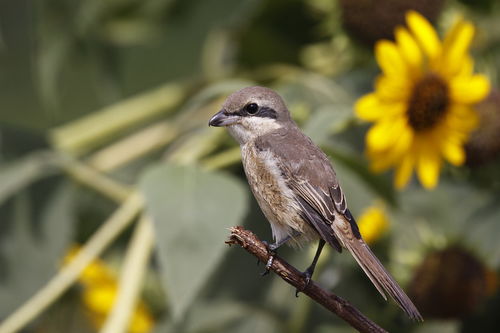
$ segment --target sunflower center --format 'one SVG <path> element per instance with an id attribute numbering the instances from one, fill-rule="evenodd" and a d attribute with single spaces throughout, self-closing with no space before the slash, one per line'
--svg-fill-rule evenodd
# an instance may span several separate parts
<path id="1" fill-rule="evenodd" d="M 432 128 L 445 115 L 449 103 L 448 92 L 448 87 L 444 81 L 438 76 L 434 74 L 428 74 L 415 84 L 411 98 L 410 96 L 407 112 L 409 125 L 416 131 L 423 131 Z"/>

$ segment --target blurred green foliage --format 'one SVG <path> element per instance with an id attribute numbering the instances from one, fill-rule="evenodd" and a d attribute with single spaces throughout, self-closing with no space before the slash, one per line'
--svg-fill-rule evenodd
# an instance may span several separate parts
<path id="1" fill-rule="evenodd" d="M 423 191 L 416 182 L 400 193 L 393 190 L 390 174 L 372 175 L 363 154 L 366 126 L 355 119 L 351 108 L 358 97 L 370 90 L 377 71 L 371 47 L 352 40 L 342 22 L 341 2 L 322 0 L 197 0 L 40 0 L 0 1 L 0 268 L 0 317 L 2 321 L 50 280 L 60 268 L 65 254 L 75 242 L 84 243 L 135 190 L 145 195 L 144 213 L 154 220 L 155 246 L 141 293 L 156 321 L 155 332 L 351 332 L 350 327 L 302 295 L 296 300 L 293 289 L 272 275 L 261 279 L 253 257 L 238 249 L 228 249 L 224 244 L 228 226 L 243 224 L 264 239 L 270 240 L 270 229 L 248 189 L 239 160 L 239 149 L 223 129 L 207 128 L 208 118 L 215 113 L 226 95 L 245 86 L 257 84 L 274 88 L 283 96 L 299 125 L 331 156 L 354 216 L 377 200 L 388 204 L 392 231 L 372 247 L 401 284 L 407 286 L 427 254 L 453 246 L 463 247 L 477 259 L 486 274 L 470 313 L 447 318 L 429 318 L 421 326 L 407 322 L 394 304 L 384 302 L 349 255 L 330 254 L 314 276 L 322 285 L 345 298 L 389 331 L 442 332 L 496 331 L 500 326 L 498 315 L 500 294 L 496 278 L 500 264 L 500 160 L 497 153 L 486 164 L 444 168 L 441 183 L 435 191 Z M 500 72 L 500 5 L 494 1 L 449 1 L 445 5 L 438 22 L 448 22 L 454 13 L 461 13 L 477 25 L 474 52 L 477 68 L 489 76 L 496 90 Z M 82 317 L 87 310 L 78 305 L 78 284 L 26 328 L 26 332 L 90 332 L 99 330 Z M 133 228 L 128 228 L 114 241 L 107 244 L 103 258 L 119 271 Z M 313 251 L 284 249 L 280 253 L 298 268 L 307 267 Z M 405 8 L 414 6 L 413 1 L 393 0 Z M 67 318 L 62 321 L 50 319 L 55 314 Z M 76 326 L 68 318 L 88 323 Z"/>

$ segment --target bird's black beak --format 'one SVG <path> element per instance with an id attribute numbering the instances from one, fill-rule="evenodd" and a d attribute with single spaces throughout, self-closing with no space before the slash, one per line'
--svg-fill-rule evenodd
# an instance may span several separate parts
<path id="1" fill-rule="evenodd" d="M 209 126 L 220 127 L 226 126 L 230 125 L 234 123 L 238 120 L 238 116 L 236 115 L 229 114 L 226 110 L 222 109 L 217 113 L 210 119 L 208 124 Z"/>

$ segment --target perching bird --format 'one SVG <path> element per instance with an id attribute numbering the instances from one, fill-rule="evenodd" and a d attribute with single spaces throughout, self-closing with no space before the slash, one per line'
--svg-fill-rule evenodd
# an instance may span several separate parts
<path id="1" fill-rule="evenodd" d="M 347 248 L 383 297 L 387 300 L 386 293 L 414 320 L 422 320 L 422 317 L 412 302 L 383 266 L 363 240 L 353 217 L 347 207 L 345 197 L 328 157 L 305 135 L 301 131 L 293 120 L 282 98 L 270 89 L 262 87 L 248 87 L 231 94 L 224 103 L 221 110 L 210 119 L 209 126 L 227 127 L 228 131 L 240 144 L 243 166 L 252 191 L 265 216 L 269 220 L 275 242 L 268 247 L 272 252 L 285 243 L 300 244 L 319 239 L 319 246 L 312 264 L 305 272 L 307 282 L 311 277 L 325 241 L 341 253 L 342 248 Z"/>

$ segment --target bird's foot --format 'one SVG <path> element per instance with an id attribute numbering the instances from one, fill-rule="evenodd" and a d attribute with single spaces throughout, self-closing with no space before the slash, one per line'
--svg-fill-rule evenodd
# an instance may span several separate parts
<path id="1" fill-rule="evenodd" d="M 311 281 L 313 270 L 312 270 L 309 268 L 302 273 L 304 277 L 304 287 L 303 287 L 299 290 L 298 288 L 296 289 L 295 296 L 298 297 L 300 292 L 302 292 L 307 288 Z"/>
<path id="2" fill-rule="evenodd" d="M 268 251 L 269 257 L 266 263 L 265 270 L 265 271 L 261 273 L 261 276 L 265 276 L 269 274 L 272 264 L 277 253 L 276 251 L 279 246 L 278 246 L 275 244 L 269 244 L 268 242 L 264 241 L 263 241 Z"/>

